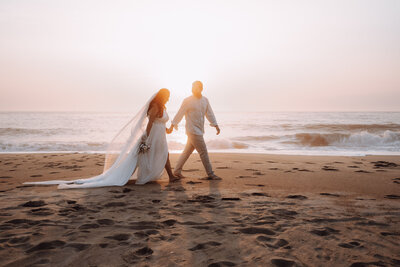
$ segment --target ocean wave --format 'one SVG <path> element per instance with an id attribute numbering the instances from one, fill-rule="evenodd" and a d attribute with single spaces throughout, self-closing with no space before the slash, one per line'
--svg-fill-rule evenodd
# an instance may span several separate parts
<path id="1" fill-rule="evenodd" d="M 371 148 L 392 146 L 400 149 L 400 132 L 396 132 L 387 130 L 382 134 L 377 134 L 366 131 L 359 132 L 350 134 L 332 133 L 299 133 L 295 135 L 295 141 L 286 141 L 283 143 L 290 143 L 299 145 L 304 146 L 316 147 L 321 146 L 327 146 L 346 147 L 350 148 L 355 147 L 371 147 Z"/>
<path id="2" fill-rule="evenodd" d="M 102 151 L 106 150 L 107 143 L 103 142 L 54 142 L 30 142 L 29 143 L 23 142 L 16 143 L 4 142 L 0 142 L 0 152 L 31 152 L 62 151 Z"/>
<path id="3" fill-rule="evenodd" d="M 362 131 L 377 132 L 382 132 L 387 130 L 394 131 L 400 131 L 400 124 L 393 123 L 379 124 L 356 124 L 334 123 L 310 123 L 308 124 L 294 123 L 243 123 L 234 127 L 234 126 L 228 124 L 227 126 L 234 128 L 247 129 L 261 130 L 284 131 L 305 131 L 328 132 L 358 132 Z"/>
<path id="4" fill-rule="evenodd" d="M 39 135 L 46 136 L 58 134 L 67 132 L 72 129 L 62 128 L 55 128 L 45 129 L 25 128 L 0 128 L 0 135 L 3 136 L 27 135 Z"/>
<path id="5" fill-rule="evenodd" d="M 241 142 L 237 142 L 226 139 L 214 139 L 206 142 L 209 149 L 217 149 L 215 150 L 222 149 L 245 149 L 249 147 L 250 146 L 246 144 Z"/>
<path id="6" fill-rule="evenodd" d="M 261 136 L 248 136 L 238 137 L 234 138 L 234 140 L 241 141 L 265 141 L 276 140 L 280 138 L 282 138 L 281 137 L 274 135 L 265 135 Z"/>
<path id="7" fill-rule="evenodd" d="M 396 131 L 400 130 L 400 124 L 397 124 L 392 123 L 388 124 L 307 124 L 302 127 L 300 125 L 299 128 L 303 128 L 309 130 L 314 130 L 335 131 L 367 131 L 371 132 L 388 131 Z"/>

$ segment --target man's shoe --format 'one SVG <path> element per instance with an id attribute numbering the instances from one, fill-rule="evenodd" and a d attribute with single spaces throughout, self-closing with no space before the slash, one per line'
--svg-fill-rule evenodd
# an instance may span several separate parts
<path id="1" fill-rule="evenodd" d="M 223 179 L 218 176 L 214 174 L 213 174 L 209 176 L 208 175 L 208 180 L 221 180 Z"/>

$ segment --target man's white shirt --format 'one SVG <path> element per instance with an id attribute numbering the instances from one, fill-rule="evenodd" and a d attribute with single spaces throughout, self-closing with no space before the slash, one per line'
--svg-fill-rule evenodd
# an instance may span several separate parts
<path id="1" fill-rule="evenodd" d="M 186 133 L 197 135 L 204 135 L 204 118 L 205 116 L 210 123 L 210 126 L 216 127 L 218 125 L 215 116 L 207 98 L 203 96 L 201 98 L 197 98 L 193 95 L 184 99 L 184 100 L 178 112 L 172 121 L 172 124 L 177 131 L 178 126 L 184 115 L 186 122 L 185 129 L 186 127 Z"/>

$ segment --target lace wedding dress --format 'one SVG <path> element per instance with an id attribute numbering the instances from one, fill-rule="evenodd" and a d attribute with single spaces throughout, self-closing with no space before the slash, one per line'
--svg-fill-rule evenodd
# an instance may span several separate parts
<path id="1" fill-rule="evenodd" d="M 166 136 L 166 123 L 169 119 L 167 112 L 164 110 L 162 117 L 154 120 L 149 136 L 147 138 L 146 143 L 150 146 L 149 150 L 143 153 L 139 153 L 139 146 L 143 135 L 146 131 L 146 126 L 148 121 L 147 114 L 150 102 L 155 96 L 154 94 L 150 99 L 135 117 L 130 120 L 114 138 L 107 150 L 104 169 L 102 174 L 91 178 L 74 180 L 56 180 L 36 182 L 25 182 L 24 184 L 46 185 L 53 184 L 58 184 L 58 189 L 81 188 L 88 188 L 110 186 L 123 186 L 131 179 L 136 179 L 136 184 L 143 184 L 158 179 L 162 176 L 168 156 L 168 150 Z"/>

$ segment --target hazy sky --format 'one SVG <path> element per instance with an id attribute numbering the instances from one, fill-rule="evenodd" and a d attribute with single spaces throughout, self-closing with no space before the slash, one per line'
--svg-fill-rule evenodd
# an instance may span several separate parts
<path id="1" fill-rule="evenodd" d="M 190 94 L 192 80 L 203 80 L 206 94 L 215 110 L 298 110 L 303 111 L 352 110 L 400 110 L 400 0 L 386 0 L 280 1 L 254 0 L 150 1 L 54 0 L 0 0 L 0 110 L 69 111 L 135 111 L 153 92 L 165 86 L 173 92 L 168 108 L 175 109 L 183 98 Z"/>

